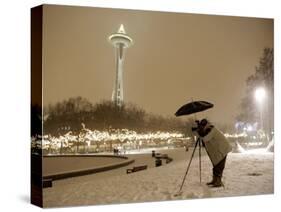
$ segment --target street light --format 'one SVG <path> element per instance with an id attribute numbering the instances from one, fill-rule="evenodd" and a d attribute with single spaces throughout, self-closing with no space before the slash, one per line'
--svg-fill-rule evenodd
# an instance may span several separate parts
<path id="1" fill-rule="evenodd" d="M 263 132 L 263 113 L 262 115 L 263 109 L 263 100 L 264 100 L 266 96 L 266 92 L 264 88 L 262 87 L 260 87 L 256 89 L 255 94 L 255 98 L 259 105 L 260 115 L 260 128 Z"/>

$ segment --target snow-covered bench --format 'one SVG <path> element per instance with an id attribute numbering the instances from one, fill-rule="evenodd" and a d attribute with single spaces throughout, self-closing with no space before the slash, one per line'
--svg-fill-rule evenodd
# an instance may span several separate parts
<path id="1" fill-rule="evenodd" d="M 52 187 L 52 179 L 50 178 L 46 179 L 43 179 L 43 188 Z"/>
<path id="2" fill-rule="evenodd" d="M 169 154 L 166 154 L 156 153 L 155 158 L 158 159 L 158 158 L 161 159 L 165 159 L 169 158 L 168 155 Z"/>
<path id="3" fill-rule="evenodd" d="M 166 164 L 167 164 L 173 161 L 173 158 L 167 157 L 166 160 Z"/>
<path id="4" fill-rule="evenodd" d="M 139 171 L 147 169 L 147 165 L 142 165 L 144 166 L 136 166 L 131 169 L 127 169 L 127 174 Z"/>

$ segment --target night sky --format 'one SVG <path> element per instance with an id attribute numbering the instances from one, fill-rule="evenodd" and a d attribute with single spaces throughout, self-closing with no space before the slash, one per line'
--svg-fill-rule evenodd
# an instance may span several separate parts
<path id="1" fill-rule="evenodd" d="M 139 105 L 148 112 L 172 116 L 181 105 L 192 100 L 205 100 L 214 103 L 214 108 L 202 113 L 197 117 L 206 117 L 215 122 L 231 124 L 238 113 L 241 99 L 245 94 L 246 85 L 245 81 L 248 76 L 253 74 L 265 47 L 273 47 L 273 19 L 220 16 L 198 15 L 193 14 L 127 10 L 106 9 L 86 7 L 73 7 L 45 5 L 43 20 L 43 105 L 53 104 L 71 97 L 81 96 L 86 98 L 94 104 L 103 100 L 111 99 L 115 75 L 115 58 L 114 49 L 107 39 L 109 35 L 117 31 L 120 25 L 123 24 L 128 35 L 134 40 L 134 45 L 126 50 L 124 69 L 124 100 Z"/>

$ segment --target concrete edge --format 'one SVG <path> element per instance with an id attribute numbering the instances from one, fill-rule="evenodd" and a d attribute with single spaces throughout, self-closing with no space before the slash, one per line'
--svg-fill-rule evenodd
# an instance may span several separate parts
<path id="1" fill-rule="evenodd" d="M 63 155 L 59 154 L 61 155 L 45 155 L 42 157 L 106 157 L 117 158 L 128 159 L 128 157 L 127 156 L 117 155 L 101 155 L 85 154 L 61 154 Z"/>
<path id="2" fill-rule="evenodd" d="M 46 179 L 58 180 L 67 178 L 80 176 L 97 173 L 114 169 L 129 165 L 130 164 L 134 163 L 135 161 L 136 160 L 133 159 L 129 160 L 122 162 L 111 164 L 107 166 L 91 168 L 90 169 L 76 170 L 67 172 L 63 172 L 49 175 L 43 176 L 43 180 Z M 128 157 L 122 156 L 114 156 L 108 155 L 104 157 L 121 157 L 125 159 L 128 159 Z M 76 156 L 81 156 L 79 155 L 73 155 Z M 89 154 L 88 156 L 90 156 Z M 49 157 L 48 155 L 47 157 Z M 51 157 L 53 157 L 52 155 Z"/>

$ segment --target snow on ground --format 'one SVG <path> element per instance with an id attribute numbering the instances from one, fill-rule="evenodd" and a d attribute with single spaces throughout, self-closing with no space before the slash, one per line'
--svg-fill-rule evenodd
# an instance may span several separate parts
<path id="1" fill-rule="evenodd" d="M 131 168 L 134 164 L 130 166 L 106 172 L 96 174 L 56 181 L 53 183 L 53 187 L 44 189 L 43 193 L 44 201 L 44 207 L 53 207 L 83 205 L 123 203 L 153 201 L 217 197 L 266 194 L 272 194 L 274 191 L 274 179 L 273 164 L 274 155 L 263 150 L 257 152 L 235 153 L 230 153 L 227 158 L 226 166 L 223 179 L 225 186 L 221 188 L 209 188 L 204 184 L 211 179 L 212 170 L 212 166 L 207 155 L 203 153 L 202 160 L 202 184 L 199 183 L 199 161 L 197 153 L 193 160 L 183 188 L 180 196 L 174 196 L 178 191 L 187 167 L 191 153 L 191 149 L 188 153 L 183 149 L 163 150 L 163 152 L 168 153 L 175 161 L 156 168 L 152 168 L 154 161 L 150 154 L 131 155 L 131 157 L 136 157 L 136 164 L 146 163 L 151 165 L 149 169 L 131 174 L 125 174 L 127 168 Z"/>

